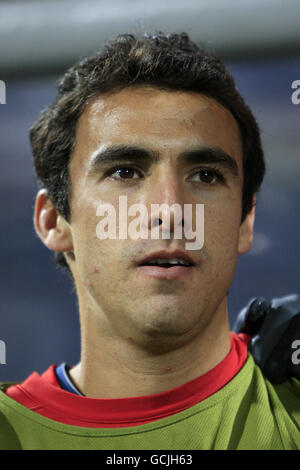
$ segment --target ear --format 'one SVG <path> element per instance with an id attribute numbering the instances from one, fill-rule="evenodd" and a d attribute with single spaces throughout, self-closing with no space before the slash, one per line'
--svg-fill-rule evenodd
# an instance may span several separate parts
<path id="1" fill-rule="evenodd" d="M 70 225 L 54 207 L 48 196 L 47 190 L 43 189 L 38 192 L 36 199 L 34 214 L 34 225 L 36 232 L 44 244 L 51 250 L 59 252 L 64 252 L 73 251 L 73 245 Z"/>
<path id="2" fill-rule="evenodd" d="M 254 195 L 253 199 L 253 203 L 251 211 L 246 217 L 242 223 L 240 227 L 239 235 L 238 250 L 238 254 L 244 254 L 248 252 L 251 248 L 253 239 L 253 233 L 255 217 L 255 210 L 256 198 Z"/>

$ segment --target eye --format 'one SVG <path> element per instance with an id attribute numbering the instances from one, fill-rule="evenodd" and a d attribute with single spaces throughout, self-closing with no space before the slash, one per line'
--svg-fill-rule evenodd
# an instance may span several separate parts
<path id="1" fill-rule="evenodd" d="M 136 179 L 140 177 L 140 173 L 137 169 L 130 167 L 119 167 L 111 170 L 106 174 L 111 177 L 112 175 L 113 179 L 124 180 L 132 179 Z M 139 174 L 139 176 L 134 178 L 134 174 Z"/>
<path id="2" fill-rule="evenodd" d="M 223 182 L 226 180 L 225 179 L 218 169 L 214 168 L 203 168 L 197 172 L 192 175 L 192 180 L 207 185 L 213 185 L 219 182 Z"/>

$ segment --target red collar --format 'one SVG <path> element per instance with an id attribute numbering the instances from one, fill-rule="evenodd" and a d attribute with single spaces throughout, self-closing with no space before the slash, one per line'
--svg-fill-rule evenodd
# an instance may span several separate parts
<path id="1" fill-rule="evenodd" d="M 55 375 L 55 365 L 50 366 L 47 371 L 40 375 L 34 371 L 22 384 L 12 386 L 7 389 L 6 394 L 28 408 L 48 418 L 67 424 L 88 427 L 119 427 L 141 425 L 180 412 L 204 400 L 225 386 L 238 372 L 244 364 L 247 358 L 247 343 L 250 339 L 247 335 L 231 333 L 231 349 L 225 358 L 211 370 L 203 375 L 183 385 L 162 393 L 147 396 L 116 399 L 101 399 L 82 397 L 68 392 L 61 389 Z"/>

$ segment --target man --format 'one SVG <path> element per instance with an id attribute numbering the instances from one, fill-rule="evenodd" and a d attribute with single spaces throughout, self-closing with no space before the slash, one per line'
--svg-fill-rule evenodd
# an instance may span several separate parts
<path id="1" fill-rule="evenodd" d="M 247 348 L 249 335 L 230 332 L 226 298 L 234 275 L 238 255 L 250 251 L 253 234 L 255 196 L 261 185 L 265 170 L 259 132 L 253 115 L 236 90 L 232 77 L 217 58 L 195 45 L 185 33 L 166 36 L 160 33 L 139 39 L 131 35 L 121 35 L 100 53 L 83 60 L 68 71 L 60 82 L 58 99 L 45 110 L 30 132 L 35 165 L 41 187 L 36 200 L 34 219 L 35 229 L 44 244 L 56 253 L 56 259 L 72 274 L 78 297 L 82 337 L 80 362 L 72 367 L 65 364 L 53 365 L 42 375 L 34 373 L 21 384 L 3 385 L 0 396 L 2 447 L 25 449 L 300 449 L 299 382 L 293 377 L 279 385 L 272 385 L 257 366 Z M 146 215 L 140 221 L 140 237 L 128 237 L 130 215 L 120 210 L 124 197 L 128 208 L 143 207 Z M 117 237 L 105 235 L 99 222 L 103 207 L 114 208 L 120 217 L 110 225 L 116 229 Z M 198 249 L 187 249 L 187 234 L 200 232 L 204 226 L 204 241 Z M 183 212 L 178 220 L 179 208 L 204 208 L 203 218 Z M 178 227 L 184 228 L 184 237 L 175 237 Z M 162 220 L 167 218 L 170 223 L 167 230 Z M 151 236 L 158 227 L 160 238 Z"/>

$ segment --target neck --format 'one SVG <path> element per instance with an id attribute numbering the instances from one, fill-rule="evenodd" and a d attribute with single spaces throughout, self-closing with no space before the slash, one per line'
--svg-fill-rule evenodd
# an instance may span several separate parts
<path id="1" fill-rule="evenodd" d="M 81 361 L 70 370 L 71 377 L 75 384 L 87 398 L 120 398 L 144 396 L 165 392 L 184 384 L 206 373 L 223 360 L 230 350 L 230 331 L 228 321 L 226 298 L 218 309 L 211 317 L 211 321 L 197 332 L 176 340 L 162 337 L 155 340 L 156 345 L 148 339 L 148 342 L 135 341 L 133 337 L 124 337 L 118 334 L 104 322 L 99 323 L 99 315 L 95 315 L 90 311 L 81 312 L 82 334 L 82 342 Z M 158 349 L 157 344 L 166 345 L 163 351 Z"/>

